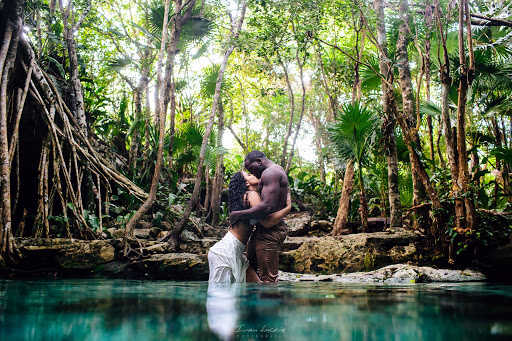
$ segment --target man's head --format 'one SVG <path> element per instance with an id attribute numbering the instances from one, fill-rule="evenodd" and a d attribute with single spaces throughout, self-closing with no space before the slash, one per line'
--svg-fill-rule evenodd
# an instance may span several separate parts
<path id="1" fill-rule="evenodd" d="M 247 154 L 245 161 L 245 167 L 250 173 L 254 174 L 257 178 L 261 178 L 261 175 L 265 169 L 269 166 L 269 161 L 265 155 L 265 154 L 258 150 L 254 150 Z"/>

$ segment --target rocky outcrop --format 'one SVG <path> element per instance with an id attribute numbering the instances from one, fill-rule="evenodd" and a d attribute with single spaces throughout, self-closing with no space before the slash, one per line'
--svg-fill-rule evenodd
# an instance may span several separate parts
<path id="1" fill-rule="evenodd" d="M 354 234 L 338 237 L 323 236 L 323 237 L 310 236 L 312 231 L 320 232 L 327 227 L 329 222 L 310 222 L 307 236 L 288 237 L 282 247 L 280 258 L 280 269 L 288 274 L 282 274 L 284 280 L 326 280 L 347 283 L 380 283 L 384 284 L 418 282 L 482 280 L 481 274 L 467 270 L 438 270 L 417 265 L 432 265 L 424 261 L 430 258 L 415 247 L 421 247 L 422 237 L 415 233 L 407 230 Z M 208 276 L 207 251 L 220 239 L 214 236 L 206 237 L 192 236 L 182 243 L 180 252 L 172 251 L 167 243 L 141 239 L 140 243 L 144 246 L 141 258 L 131 261 L 121 256 L 123 245 L 121 239 L 113 239 L 89 241 L 65 239 L 46 239 L 16 238 L 16 244 L 22 256 L 17 263 L 0 266 L 0 277 L 41 276 L 97 277 L 116 278 L 188 280 L 206 280 Z M 477 266 L 492 280 L 510 280 L 510 269 L 512 265 L 512 242 L 492 249 L 482 255 Z M 150 238 L 159 231 L 154 227 L 140 229 L 137 233 L 138 237 L 146 236 Z M 228 230 L 217 227 L 213 232 L 222 232 L 222 237 Z M 308 221 L 303 215 L 302 221 Z"/>
<path id="2" fill-rule="evenodd" d="M 297 212 L 295 213 L 291 213 L 286 216 L 285 221 L 289 228 L 288 236 L 294 237 L 297 236 L 302 236 L 307 235 L 310 230 L 311 226 L 312 218 L 311 214 L 307 212 Z"/>
<path id="3" fill-rule="evenodd" d="M 26 238 L 18 240 L 18 247 L 22 257 L 18 266 L 24 269 L 31 270 L 42 268 L 69 269 L 82 270 L 92 269 L 100 265 L 114 260 L 117 254 L 116 247 L 117 241 L 113 240 L 98 240 L 90 241 L 66 239 L 39 239 Z"/>
<path id="4" fill-rule="evenodd" d="M 153 279 L 176 280 L 181 280 L 185 279 L 190 280 L 208 280 L 208 264 L 206 259 L 195 254 L 187 253 L 168 253 L 166 254 L 155 254 L 148 258 L 135 262 L 132 264 L 141 274 L 143 273 L 145 278 Z"/>
<path id="5" fill-rule="evenodd" d="M 281 258 L 281 269 L 285 271 L 303 273 L 333 273 L 367 271 L 391 264 L 413 262 L 418 260 L 415 244 L 419 236 L 410 231 L 402 230 L 391 233 L 381 232 L 369 234 L 365 233 L 348 235 L 340 237 L 307 238 L 298 249 L 283 252 Z"/>
<path id="6" fill-rule="evenodd" d="M 372 271 L 330 275 L 312 275 L 293 273 L 279 272 L 279 281 L 327 281 L 340 282 L 343 284 L 384 284 L 388 285 L 399 284 L 399 285 L 420 283 L 451 282 L 486 281 L 486 276 L 482 273 L 471 269 L 461 270 L 436 269 L 429 267 L 423 267 L 401 264 L 394 264 Z"/>
<path id="7" fill-rule="evenodd" d="M 205 253 L 201 254 L 196 254 L 184 252 L 173 253 L 167 243 L 146 241 L 143 257 L 135 261 L 130 261 L 119 256 L 122 246 L 121 241 L 116 239 L 87 241 L 83 240 L 59 239 L 41 239 L 21 238 L 16 241 L 22 258 L 17 264 L 1 269 L 0 274 L 12 277 L 32 275 L 46 276 L 99 277 L 115 278 L 191 280 L 204 280 L 208 278 L 208 265 Z"/>

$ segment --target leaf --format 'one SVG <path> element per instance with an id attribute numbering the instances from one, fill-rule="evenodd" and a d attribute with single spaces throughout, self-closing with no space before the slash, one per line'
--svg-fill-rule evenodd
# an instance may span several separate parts
<path id="1" fill-rule="evenodd" d="M 420 104 L 420 113 L 424 115 L 436 116 L 440 116 L 442 113 L 442 109 L 438 106 L 435 104 L 431 102 L 424 102 Z"/>
<path id="2" fill-rule="evenodd" d="M 497 160 L 501 160 L 506 162 L 512 165 L 512 148 L 497 147 L 490 151 L 490 154 L 495 156 Z"/>
<path id="3" fill-rule="evenodd" d="M 62 65 L 58 61 L 53 58 L 49 56 L 46 56 L 47 59 L 55 65 L 58 69 L 61 77 L 66 78 L 66 73 Z"/>
<path id="4" fill-rule="evenodd" d="M 131 64 L 132 60 L 128 58 L 114 58 L 107 61 L 107 65 L 106 68 L 111 71 L 118 72 L 125 67 Z"/>

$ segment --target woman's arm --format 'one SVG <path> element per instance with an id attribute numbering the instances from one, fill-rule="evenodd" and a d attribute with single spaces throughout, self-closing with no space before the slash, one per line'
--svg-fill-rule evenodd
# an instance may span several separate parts
<path id="1" fill-rule="evenodd" d="M 275 212 L 267 217 L 258 219 L 258 220 L 264 227 L 269 228 L 274 226 L 280 222 L 291 210 L 291 196 L 288 192 L 287 201 L 287 206 L 280 210 Z M 249 195 L 248 200 L 251 207 L 257 205 L 261 200 L 259 194 L 255 192 L 251 192 Z"/>

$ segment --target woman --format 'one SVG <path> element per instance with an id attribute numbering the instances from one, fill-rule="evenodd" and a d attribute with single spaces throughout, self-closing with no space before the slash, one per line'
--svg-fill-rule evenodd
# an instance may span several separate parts
<path id="1" fill-rule="evenodd" d="M 209 250 L 208 256 L 210 273 L 208 282 L 260 282 L 259 278 L 254 270 L 250 266 L 244 252 L 253 227 L 259 221 L 240 221 L 235 226 L 230 226 L 227 234 Z M 231 179 L 229 186 L 228 211 L 244 210 L 254 206 L 261 202 L 261 198 L 257 192 L 259 179 L 254 176 L 242 171 L 235 173 Z M 271 227 L 280 222 L 283 218 L 291 209 L 291 199 L 288 195 L 287 207 L 268 216 L 259 220 L 262 225 L 266 227 Z"/>

